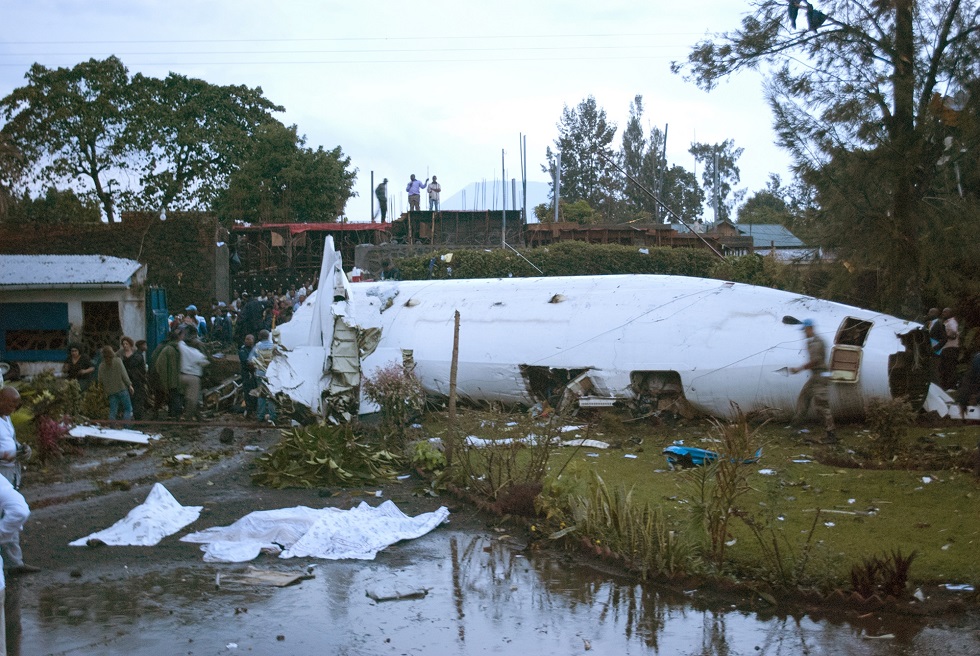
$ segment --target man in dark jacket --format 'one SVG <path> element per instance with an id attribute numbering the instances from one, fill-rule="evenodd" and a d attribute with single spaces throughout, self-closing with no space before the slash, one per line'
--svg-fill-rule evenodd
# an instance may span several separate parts
<path id="1" fill-rule="evenodd" d="M 262 329 L 262 324 L 266 307 L 265 303 L 256 298 L 248 298 L 243 308 L 240 318 L 240 322 L 242 325 L 242 335 L 255 334 Z M 247 293 L 243 293 L 243 299 L 247 297 Z"/>
<path id="2" fill-rule="evenodd" d="M 240 373 L 242 381 L 242 391 L 245 401 L 245 416 L 255 416 L 257 401 L 257 397 L 249 393 L 257 387 L 257 383 L 254 371 L 249 362 L 249 358 L 252 350 L 255 344 L 255 339 L 253 334 L 249 334 L 245 336 L 243 345 L 239 349 L 238 353 L 240 362 Z"/>
<path id="3" fill-rule="evenodd" d="M 180 353 L 178 345 L 184 338 L 184 333 L 182 329 L 177 329 L 170 334 L 169 338 L 156 349 L 152 357 L 152 366 L 157 378 L 157 382 L 166 395 L 168 402 L 169 418 L 178 419 L 183 411 L 183 401 L 182 388 L 180 380 Z"/>

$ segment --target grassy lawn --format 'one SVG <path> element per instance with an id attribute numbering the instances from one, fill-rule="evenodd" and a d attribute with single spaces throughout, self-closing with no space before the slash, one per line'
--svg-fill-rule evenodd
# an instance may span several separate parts
<path id="1" fill-rule="evenodd" d="M 970 471 L 939 468 L 930 470 L 870 469 L 821 463 L 840 463 L 868 448 L 871 433 L 862 425 L 845 425 L 838 430 L 839 444 L 831 447 L 806 444 L 807 434 L 769 425 L 756 430 L 755 439 L 763 449 L 761 461 L 747 466 L 748 491 L 737 500 L 736 507 L 755 517 L 764 527 L 761 534 L 768 545 L 775 539 L 782 554 L 798 557 L 809 539 L 810 546 L 805 579 L 824 584 L 847 584 L 851 567 L 866 558 L 899 550 L 904 554 L 918 552 L 910 573 L 912 582 L 980 583 L 980 480 Z M 630 422 L 612 410 L 598 416 L 591 429 L 560 433 L 562 439 L 589 438 L 610 443 L 610 449 L 561 447 L 555 450 L 549 462 L 549 477 L 563 469 L 562 478 L 590 479 L 581 475 L 593 470 L 611 487 L 632 488 L 634 501 L 660 507 L 672 529 L 689 533 L 696 516 L 697 494 L 691 470 L 670 471 L 662 449 L 680 439 L 687 446 L 719 450 L 719 431 L 710 422 L 692 422 L 679 426 L 653 426 L 644 422 Z M 951 462 L 943 454 L 957 446 L 974 449 L 980 438 L 980 426 L 947 425 L 940 427 L 913 426 L 903 440 L 903 451 L 916 455 L 922 447 L 933 451 L 935 463 Z M 731 519 L 725 557 L 725 570 L 748 577 L 766 566 L 766 558 L 758 540 L 742 520 Z M 487 416 L 466 432 L 485 438 L 514 437 L 521 427 L 507 425 L 507 418 Z M 439 434 L 440 418 L 426 425 L 431 434 Z"/>

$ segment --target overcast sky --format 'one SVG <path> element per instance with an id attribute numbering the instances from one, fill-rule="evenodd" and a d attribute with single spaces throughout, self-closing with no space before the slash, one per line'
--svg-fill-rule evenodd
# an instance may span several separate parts
<path id="1" fill-rule="evenodd" d="M 683 3 L 642 3 L 635 0 L 572 1 L 530 0 L 401 2 L 378 0 L 256 2 L 251 0 L 88 0 L 0 0 L 4 36 L 0 44 L 0 97 L 23 84 L 25 72 L 34 61 L 49 67 L 70 67 L 83 60 L 117 55 L 131 71 L 163 78 L 171 71 L 217 84 L 260 86 L 268 99 L 287 108 L 278 119 L 297 126 L 309 146 L 341 147 L 358 170 L 355 198 L 346 207 L 350 220 L 368 220 L 371 171 L 378 182 L 385 176 L 399 193 L 410 175 L 438 175 L 446 198 L 470 182 L 500 179 L 501 149 L 506 151 L 507 178 L 520 178 L 519 134 L 527 135 L 529 180 L 548 180 L 541 170 L 546 147 L 554 141 L 563 105 L 574 106 L 590 94 L 620 128 L 614 144 L 618 147 L 633 96 L 643 94 L 646 125 L 668 126 L 668 160 L 694 171 L 695 163 L 687 151 L 692 141 L 715 143 L 732 138 L 743 149 L 741 187 L 753 192 L 764 187 L 771 171 L 787 179 L 788 157 L 773 145 L 774 137 L 759 74 L 744 73 L 707 95 L 668 70 L 671 61 L 684 59 L 693 44 L 705 34 L 733 28 L 750 4 L 745 0 L 706 0 Z"/>

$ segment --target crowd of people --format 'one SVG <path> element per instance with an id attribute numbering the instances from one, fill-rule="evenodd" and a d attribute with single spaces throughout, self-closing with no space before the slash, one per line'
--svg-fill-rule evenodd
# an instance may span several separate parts
<path id="1" fill-rule="evenodd" d="M 200 420 L 202 381 L 205 369 L 212 361 L 208 353 L 236 346 L 241 364 L 241 378 L 246 401 L 243 411 L 261 420 L 276 422 L 276 411 L 265 383 L 265 374 L 272 357 L 277 327 L 289 321 L 295 311 L 305 303 L 314 286 L 312 282 L 285 290 L 235 293 L 232 303 L 212 301 L 210 311 L 201 314 L 195 304 L 188 305 L 183 312 L 169 317 L 169 335 L 151 354 L 147 354 L 147 342 L 122 336 L 119 347 L 104 346 L 90 357 L 81 345 L 72 343 L 62 369 L 66 379 L 76 380 L 83 394 L 96 381 L 101 385 L 108 399 L 110 420 L 135 421 L 160 418 Z"/>

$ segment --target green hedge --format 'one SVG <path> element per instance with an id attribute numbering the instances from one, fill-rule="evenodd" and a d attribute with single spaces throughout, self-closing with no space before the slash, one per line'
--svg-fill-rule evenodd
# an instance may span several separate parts
<path id="1" fill-rule="evenodd" d="M 524 259 L 513 251 L 495 250 L 445 249 L 401 260 L 397 264 L 402 280 L 418 280 L 460 278 L 491 278 L 514 277 L 631 274 L 664 274 L 711 277 L 720 260 L 709 252 L 695 249 L 651 248 L 645 254 L 636 247 L 616 245 L 598 245 L 581 242 L 562 242 L 551 246 L 524 250 L 519 252 L 543 272 L 538 272 Z M 450 252 L 452 256 L 450 263 L 441 259 Z"/>

